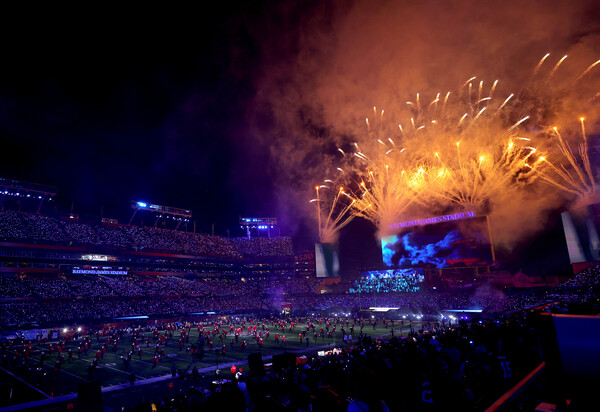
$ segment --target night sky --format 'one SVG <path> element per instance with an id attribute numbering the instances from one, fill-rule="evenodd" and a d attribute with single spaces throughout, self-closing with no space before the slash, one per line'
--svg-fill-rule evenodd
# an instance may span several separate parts
<path id="1" fill-rule="evenodd" d="M 128 218 L 129 200 L 138 199 L 171 206 L 193 209 L 195 219 L 204 230 L 214 222 L 218 232 L 225 233 L 225 225 L 235 226 L 238 216 L 276 216 L 277 211 L 273 201 L 275 187 L 267 166 L 269 157 L 251 141 L 247 117 L 255 92 L 254 79 L 258 65 L 259 48 L 247 31 L 244 20 L 262 12 L 239 6 L 212 10 L 206 14 L 183 10 L 163 15 L 156 13 L 148 20 L 132 15 L 117 19 L 113 16 L 83 18 L 75 24 L 70 18 L 58 17 L 32 21 L 25 17 L 3 31 L 12 33 L 12 41 L 4 44 L 0 97 L 0 132 L 5 158 L 0 167 L 0 176 L 54 185 L 59 188 L 58 205 L 67 210 L 73 202 L 75 212 L 99 215 L 102 205 L 106 216 Z"/>
<path id="2" fill-rule="evenodd" d="M 327 177 L 330 171 L 322 155 L 333 153 L 340 136 L 352 136 L 357 130 L 339 126 L 365 121 L 363 112 L 376 105 L 391 105 L 406 93 L 454 84 L 475 72 L 521 81 L 545 52 L 563 53 L 574 48 L 584 57 L 599 52 L 598 9 L 582 1 L 551 7 L 508 1 L 502 9 L 472 1 L 460 2 L 460 7 L 433 1 L 324 2 L 285 1 L 211 3 L 206 9 L 154 9 L 141 11 L 101 10 L 90 12 L 79 10 L 77 19 L 61 10 L 5 15 L 0 83 L 0 136 L 4 156 L 0 166 L 0 176 L 58 186 L 58 209 L 97 215 L 128 219 L 130 199 L 192 209 L 199 230 L 208 232 L 214 222 L 216 235 L 237 228 L 238 216 L 279 217 L 283 234 L 293 236 L 298 248 L 308 248 L 316 239 L 316 229 L 308 203 L 315 182 Z"/>

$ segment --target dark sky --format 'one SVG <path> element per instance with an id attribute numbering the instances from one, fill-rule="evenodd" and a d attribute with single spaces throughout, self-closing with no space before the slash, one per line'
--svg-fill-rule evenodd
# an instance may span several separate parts
<path id="1" fill-rule="evenodd" d="M 0 166 L 0 176 L 54 185 L 59 188 L 58 202 L 65 209 L 73 202 L 79 213 L 99 214 L 102 205 L 106 215 L 122 218 L 128 214 L 129 199 L 141 199 L 160 204 L 193 209 L 194 217 L 205 226 L 215 221 L 219 232 L 224 233 L 226 225 L 235 226 L 238 216 L 277 216 L 277 209 L 273 206 L 274 188 L 267 166 L 268 154 L 254 148 L 248 137 L 247 111 L 253 100 L 259 48 L 247 31 L 245 20 L 261 15 L 261 5 L 256 10 L 240 4 L 220 9 L 211 8 L 204 13 L 181 10 L 162 15 L 157 11 L 148 19 L 132 14 L 118 18 L 111 14 L 78 19 L 76 23 L 57 12 L 35 19 L 22 15 L 5 28 L 0 83 L 0 137 L 5 157 Z"/>
<path id="2" fill-rule="evenodd" d="M 218 235 L 237 227 L 238 215 L 280 218 L 283 234 L 292 235 L 304 248 L 317 238 L 309 202 L 311 188 L 331 171 L 321 155 L 336 151 L 335 138 L 357 132 L 346 126 L 364 118 L 364 111 L 376 105 L 393 106 L 395 101 L 405 102 L 404 93 L 451 86 L 475 73 L 522 80 L 545 52 L 562 53 L 573 50 L 584 64 L 598 51 L 598 9 L 585 2 L 553 2 L 553 7 L 511 0 L 499 8 L 496 2 L 465 1 L 455 4 L 433 1 L 288 1 L 199 2 L 200 9 L 90 10 L 56 10 L 4 14 L 0 70 L 0 137 L 3 153 L 0 176 L 58 186 L 58 205 L 67 211 L 73 202 L 76 213 L 98 215 L 102 205 L 106 216 L 128 219 L 130 199 L 192 209 L 200 229 L 208 232 L 212 222 Z"/>

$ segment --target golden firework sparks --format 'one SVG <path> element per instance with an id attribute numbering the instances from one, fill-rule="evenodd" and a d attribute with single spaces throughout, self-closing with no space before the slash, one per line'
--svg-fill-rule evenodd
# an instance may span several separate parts
<path id="1" fill-rule="evenodd" d="M 581 140 L 575 153 L 568 142 L 560 132 L 558 127 L 552 127 L 552 133 L 556 139 L 557 146 L 566 164 L 555 165 L 544 156 L 541 160 L 548 166 L 544 170 L 540 171 L 540 175 L 543 180 L 549 184 L 564 191 L 575 195 L 580 203 L 587 204 L 596 201 L 598 196 L 598 190 L 597 185 L 589 155 L 589 149 L 588 138 L 585 129 L 584 117 L 580 117 L 581 132 Z"/>
<path id="2" fill-rule="evenodd" d="M 593 97 L 577 96 L 582 104 L 594 101 L 600 94 L 590 81 L 576 83 L 585 76 L 587 80 L 600 60 L 591 64 L 573 81 L 549 81 L 555 77 L 568 56 L 563 56 L 543 75 L 544 64 L 551 56 L 547 54 L 540 59 L 524 87 L 516 93 L 500 89 L 498 79 L 489 84 L 472 76 L 455 91 L 433 93 L 430 98 L 420 93 L 400 107 L 400 112 L 389 111 L 374 107 L 372 115 L 366 120 L 366 132 L 352 146 L 338 149 L 343 157 L 339 170 L 345 187 L 334 199 L 338 203 L 343 192 L 344 207 L 337 208 L 344 213 L 370 220 L 381 229 L 405 217 L 415 206 L 442 209 L 454 206 L 478 210 L 487 209 L 498 194 L 522 189 L 539 178 L 557 188 L 576 195 L 580 200 L 597 196 L 594 172 L 589 156 L 589 144 L 584 121 L 580 121 L 582 140 L 575 152 L 557 129 L 553 130 L 557 151 L 567 161 L 557 166 L 550 161 L 553 151 L 538 140 L 543 122 L 550 118 L 562 117 L 578 108 L 568 105 L 576 100 L 562 96 L 573 92 L 575 83 L 592 91 Z M 346 222 L 345 218 L 334 219 L 335 213 L 329 213 L 329 219 L 335 225 Z M 541 144 L 544 150 L 536 149 Z M 320 227 L 328 228 L 324 222 Z"/>
<path id="3" fill-rule="evenodd" d="M 315 187 L 316 193 L 316 198 L 309 201 L 316 204 L 318 221 L 319 237 L 321 243 L 335 243 L 338 237 L 339 231 L 349 223 L 354 217 L 350 212 L 352 208 L 354 201 L 344 190 L 343 185 L 336 189 L 335 184 L 329 178 L 323 182 L 327 184 Z M 327 191 L 324 196 L 320 193 Z"/>

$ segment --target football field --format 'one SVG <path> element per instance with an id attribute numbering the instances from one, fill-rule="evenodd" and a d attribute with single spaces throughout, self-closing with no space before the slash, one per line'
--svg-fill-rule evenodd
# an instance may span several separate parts
<path id="1" fill-rule="evenodd" d="M 63 353 L 65 359 L 60 367 L 55 367 L 60 355 L 55 351 L 48 355 L 47 344 L 38 345 L 34 343 L 28 357 L 20 357 L 18 362 L 8 362 L 0 367 L 1 382 L 0 387 L 0 412 L 35 407 L 46 411 L 48 405 L 74 403 L 81 383 L 99 382 L 102 388 L 104 403 L 120 410 L 121 406 L 130 407 L 145 399 L 165 396 L 175 391 L 184 391 L 191 385 L 198 387 L 208 385 L 217 378 L 232 379 L 230 369 L 232 365 L 242 368 L 244 373 L 248 372 L 247 360 L 250 353 L 261 352 L 265 364 L 269 363 L 273 355 L 285 352 L 293 352 L 300 356 L 315 356 L 318 351 L 350 345 L 344 342 L 340 327 L 330 336 L 318 337 L 315 342 L 312 332 L 308 346 L 299 336 L 300 331 L 305 329 L 306 324 L 297 324 L 292 331 L 282 332 L 281 328 L 270 326 L 270 337 L 265 337 L 261 348 L 245 328 L 237 343 L 231 344 L 232 332 L 221 341 L 214 338 L 215 348 L 205 347 L 204 355 L 201 360 L 196 359 L 188 348 L 198 340 L 198 329 L 193 327 L 188 330 L 189 341 L 181 348 L 178 342 L 181 335 L 181 329 L 174 330 L 172 338 L 167 344 L 160 345 L 159 349 L 165 352 L 156 365 L 152 365 L 157 350 L 153 331 L 145 332 L 139 339 L 142 355 L 136 350 L 129 363 L 125 361 L 134 341 L 133 334 L 123 334 L 115 352 L 110 345 L 95 368 L 90 368 L 96 354 L 108 337 L 90 336 L 91 342 L 87 352 L 78 357 L 77 350 L 81 340 L 69 341 Z M 374 338 L 391 335 L 391 324 L 387 328 L 380 322 L 374 330 L 370 323 L 365 323 L 363 333 Z M 394 326 L 394 336 L 406 335 L 410 328 L 409 323 L 402 326 L 397 322 Z M 352 340 L 356 343 L 360 334 L 358 325 Z M 130 387 L 131 374 L 135 375 L 134 389 Z M 194 379 L 191 374 L 195 366 L 198 370 L 198 374 Z M 69 347 L 74 353 L 71 359 L 67 354 Z M 274 341 L 276 333 L 280 335 L 279 342 Z M 173 371 L 178 371 L 178 378 L 173 378 Z M 248 343 L 244 349 L 240 343 L 244 341 Z M 418 323 L 413 323 L 413 328 L 419 328 Z M 47 353 L 42 362 L 42 351 Z M 150 343 L 144 341 L 148 336 Z"/>

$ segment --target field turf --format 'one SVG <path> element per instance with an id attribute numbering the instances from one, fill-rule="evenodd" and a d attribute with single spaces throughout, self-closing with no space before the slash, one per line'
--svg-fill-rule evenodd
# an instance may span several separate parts
<path id="1" fill-rule="evenodd" d="M 28 357 L 25 369 L 12 369 L 10 364 L 0 367 L 0 411 L 6 407 L 39 400 L 56 398 L 68 401 L 74 398 L 80 384 L 93 380 L 101 382 L 104 401 L 114 407 L 131 406 L 143 399 L 162 395 L 164 388 L 184 390 L 183 379 L 171 379 L 172 366 L 189 374 L 195 365 L 202 376 L 196 386 L 207 385 L 216 378 L 217 364 L 222 378 L 231 378 L 230 368 L 232 364 L 242 367 L 246 373 L 248 353 L 261 352 L 265 363 L 269 363 L 272 356 L 286 351 L 295 352 L 299 355 L 315 356 L 317 350 L 344 346 L 343 337 L 339 327 L 333 337 L 318 338 L 315 343 L 312 335 L 308 346 L 300 340 L 298 334 L 307 325 L 298 323 L 292 332 L 281 333 L 281 329 L 270 326 L 270 338 L 265 340 L 261 349 L 247 333 L 240 336 L 240 343 L 245 340 L 248 344 L 244 351 L 239 344 L 230 345 L 231 333 L 223 342 L 228 348 L 223 355 L 220 349 L 209 349 L 205 345 L 205 355 L 201 361 L 193 360 L 191 352 L 185 349 L 198 339 L 198 328 L 191 328 L 189 342 L 180 350 L 178 342 L 182 330 L 175 330 L 169 344 L 161 346 L 166 354 L 153 369 L 154 344 L 152 331 L 143 334 L 151 339 L 149 347 L 144 343 L 140 345 L 144 352 L 140 359 L 136 351 L 129 366 L 121 359 L 130 352 L 133 336 L 127 334 L 122 337 L 115 354 L 110 346 L 97 367 L 89 376 L 88 368 L 98 350 L 107 338 L 91 336 L 92 343 L 87 355 L 79 359 L 77 353 L 78 341 L 69 341 L 67 348 L 73 349 L 74 354 L 70 362 L 65 350 L 65 361 L 56 372 L 54 366 L 59 357 L 55 350 L 40 366 L 40 358 L 42 351 L 48 352 L 46 345 L 33 345 L 33 353 Z M 372 337 L 390 335 L 391 331 L 380 322 L 375 331 L 370 324 L 365 323 L 363 333 Z M 132 372 L 136 375 L 135 390 L 129 389 L 129 377 Z M 277 332 L 286 336 L 286 343 L 276 343 L 274 337 Z M 397 322 L 394 327 L 395 335 L 400 335 L 401 324 Z M 357 326 L 353 339 L 355 343 L 360 333 Z M 405 336 L 410 327 L 405 324 L 402 332 Z M 214 339 L 215 346 L 221 348 L 220 340 Z M 54 403 L 50 400 L 43 403 Z M 37 371 L 41 366 L 42 372 Z"/>

